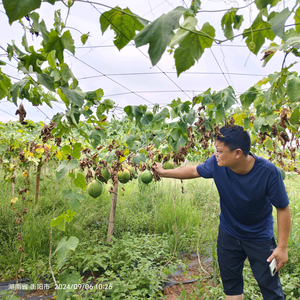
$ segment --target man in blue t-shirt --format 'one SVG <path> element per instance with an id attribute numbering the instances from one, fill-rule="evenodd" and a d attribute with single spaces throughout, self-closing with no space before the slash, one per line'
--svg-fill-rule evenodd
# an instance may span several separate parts
<path id="1" fill-rule="evenodd" d="M 280 270 L 288 261 L 287 247 L 291 221 L 288 196 L 279 170 L 274 164 L 264 158 L 258 157 L 250 153 L 250 135 L 240 126 L 233 125 L 220 128 L 221 135 L 217 136 L 215 144 L 215 153 L 201 165 L 184 167 L 168 170 L 164 170 L 160 164 L 155 164 L 153 167 L 158 174 L 163 177 L 182 179 L 187 179 L 200 177 L 213 178 L 219 193 L 221 210 L 220 217 L 219 234 L 217 243 L 218 261 L 225 294 L 227 300 L 243 300 L 243 277 L 242 272 L 245 259 L 248 257 L 252 270 L 265 300 L 285 300 L 277 272 L 273 277 L 269 269 L 269 265 L 274 258 L 277 266 L 276 271 Z M 278 247 L 274 239 L 272 210 L 273 205 L 277 211 L 278 237 Z"/>

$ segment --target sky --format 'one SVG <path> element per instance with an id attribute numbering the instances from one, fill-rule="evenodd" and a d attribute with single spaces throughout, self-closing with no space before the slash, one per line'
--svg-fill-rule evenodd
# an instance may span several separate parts
<path id="1" fill-rule="evenodd" d="M 191 101 L 194 96 L 210 88 L 216 91 L 223 89 L 231 85 L 238 96 L 265 76 L 276 71 L 280 71 L 283 59 L 283 53 L 277 53 L 264 68 L 261 60 L 263 53 L 257 55 L 251 54 L 241 36 L 236 39 L 220 45 L 215 45 L 210 49 L 206 49 L 199 61 L 191 68 L 177 77 L 174 59 L 170 54 L 166 52 L 156 66 L 152 66 L 148 53 L 148 45 L 138 48 L 131 42 L 120 51 L 113 45 L 114 32 L 109 29 L 102 35 L 99 22 L 100 15 L 109 8 L 98 4 L 102 4 L 112 7 L 129 8 L 134 13 L 150 21 L 154 20 L 178 6 L 190 5 L 190 1 L 170 0 L 114 0 L 104 1 L 96 0 L 92 2 L 88 0 L 89 4 L 76 1 L 70 10 L 66 25 L 70 31 L 75 42 L 75 57 L 70 53 L 66 52 L 65 61 L 69 64 L 83 91 L 89 91 L 101 88 L 105 91 L 103 99 L 112 99 L 118 107 L 115 111 L 116 115 L 121 117 L 124 106 L 146 104 L 150 110 L 156 103 L 163 107 L 179 97 L 182 101 Z M 228 9 L 232 7 L 243 7 L 251 2 L 240 1 L 214 1 L 203 0 L 201 6 L 202 12 L 197 15 L 199 28 L 207 21 L 216 28 L 216 38 L 225 39 L 219 23 L 224 13 L 223 9 Z M 0 45 L 5 48 L 13 39 L 22 49 L 21 40 L 24 28 L 16 21 L 10 27 L 4 8 L 0 4 L 0 24 L 1 28 Z M 46 106 L 32 107 L 30 103 L 23 101 L 27 114 L 26 118 L 35 121 L 43 121 L 48 123 L 54 114 L 65 111 L 62 101 L 53 104 L 53 110 Z M 54 10 L 61 9 L 61 15 L 65 21 L 67 14 L 67 9 L 62 3 L 58 3 L 54 6 L 44 2 L 38 12 L 45 21 L 48 30 L 52 27 L 54 14 Z M 3 98 L 0 102 L 0 121 L 18 120 L 18 116 L 15 116 L 16 106 Z M 18 73 L 16 68 L 17 62 L 6 59 L 4 51 L 0 49 L 0 59 L 9 64 L 2 66 L 2 71 L 15 78 L 12 82 L 22 78 L 22 73 Z M 246 8 L 240 9 L 245 19 L 241 29 L 248 28 L 255 18 L 257 14 L 254 4 Z M 28 42 L 33 45 L 36 51 L 40 48 L 41 39 L 27 34 Z M 89 33 L 89 39 L 83 46 L 80 40 L 81 33 Z M 296 61 L 295 57 L 287 56 L 286 65 Z M 277 8 L 282 11 L 284 5 L 288 5 L 288 0 Z M 267 41 L 266 46 L 271 42 Z M 296 64 L 295 69 L 299 68 Z"/>

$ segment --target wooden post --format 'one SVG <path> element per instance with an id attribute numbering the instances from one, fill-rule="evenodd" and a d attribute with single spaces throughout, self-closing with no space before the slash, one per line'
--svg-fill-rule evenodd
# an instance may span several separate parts
<path id="1" fill-rule="evenodd" d="M 118 181 L 115 185 L 114 183 L 113 190 L 112 201 L 110 215 L 108 231 L 107 236 L 107 241 L 110 242 L 111 242 L 111 237 L 113 234 L 114 224 L 116 208 L 118 192 Z"/>
<path id="2" fill-rule="evenodd" d="M 45 158 L 44 171 L 44 176 L 48 175 L 47 174 L 47 161 Z"/>
<path id="3" fill-rule="evenodd" d="M 15 186 L 14 182 L 12 182 L 12 198 L 14 195 L 14 186 Z M 14 162 L 13 159 L 13 155 L 11 155 L 11 164 L 12 166 Z M 12 173 L 12 177 L 14 174 L 14 170 Z"/>
<path id="4" fill-rule="evenodd" d="M 43 161 L 41 156 L 39 163 L 37 167 L 36 181 L 35 198 L 35 203 L 37 203 L 39 198 L 39 193 L 40 179 L 41 173 L 42 163 Z"/>

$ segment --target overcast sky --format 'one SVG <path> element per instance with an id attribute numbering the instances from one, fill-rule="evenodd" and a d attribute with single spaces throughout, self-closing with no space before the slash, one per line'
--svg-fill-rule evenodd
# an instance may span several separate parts
<path id="1" fill-rule="evenodd" d="M 84 92 L 102 88 L 105 94 L 104 98 L 108 98 L 116 102 L 119 108 L 118 112 L 127 105 L 134 105 L 145 104 L 151 109 L 155 103 L 165 105 L 178 98 L 183 101 L 190 100 L 196 95 L 210 88 L 217 91 L 232 85 L 238 96 L 266 75 L 280 70 L 283 59 L 283 53 L 277 53 L 263 69 L 261 59 L 264 53 L 260 53 L 256 56 L 250 53 L 241 37 L 231 42 L 227 42 L 221 46 L 215 45 L 211 49 L 207 49 L 197 64 L 177 78 L 174 60 L 172 56 L 166 52 L 156 66 L 152 66 L 147 52 L 148 46 L 137 48 L 131 43 L 120 51 L 113 44 L 114 33 L 110 29 L 102 36 L 99 23 L 100 14 L 108 9 L 96 4 L 75 2 L 70 11 L 67 24 L 76 44 L 75 57 L 66 52 L 66 60 Z M 190 1 L 168 0 L 126 0 L 118 1 L 114 0 L 104 1 L 94 0 L 93 3 L 101 3 L 113 7 L 117 5 L 122 8 L 128 7 L 133 12 L 151 21 L 168 12 L 178 6 L 190 5 Z M 202 1 L 201 7 L 204 11 L 216 11 L 198 13 L 198 24 L 201 28 L 206 21 L 216 28 L 216 38 L 224 39 L 220 24 L 224 12 L 215 12 L 218 10 L 227 9 L 231 7 L 244 6 L 249 2 L 239 1 L 207 1 Z M 5 49 L 12 39 L 22 48 L 21 39 L 23 32 L 22 26 L 15 21 L 10 27 L 4 8 L 0 4 L 0 24 L 1 28 L 0 43 Z M 52 111 L 48 106 L 34 107 L 24 101 L 28 119 L 47 122 L 55 113 L 64 111 L 63 103 L 54 103 Z M 47 3 L 43 3 L 39 13 L 46 23 L 48 31 L 53 25 L 54 9 L 60 9 L 64 20 L 68 10 L 60 2 L 53 6 Z M 17 120 L 19 116 L 15 116 L 16 106 L 3 99 L 0 103 L 0 121 Z M 0 50 L 0 59 L 9 63 L 5 66 L 1 66 L 4 72 L 16 78 L 23 78 L 22 74 L 17 72 L 15 60 L 10 62 L 4 57 L 4 50 Z M 245 18 L 243 29 L 249 28 L 249 21 L 253 22 L 257 14 L 256 7 L 252 5 L 241 10 Z M 41 39 L 27 34 L 29 44 L 33 44 L 37 52 Z M 80 40 L 81 35 L 78 30 L 82 33 L 89 32 L 90 36 L 87 43 L 83 46 Z M 287 64 L 296 61 L 295 57 L 288 56 Z M 278 9 L 284 9 L 281 5 Z M 17 81 L 13 78 L 12 83 Z M 294 69 L 300 68 L 296 65 Z"/>

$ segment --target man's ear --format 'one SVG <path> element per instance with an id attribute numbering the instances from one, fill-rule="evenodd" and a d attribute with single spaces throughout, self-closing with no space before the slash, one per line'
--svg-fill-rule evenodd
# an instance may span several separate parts
<path id="1" fill-rule="evenodd" d="M 240 158 L 243 154 L 243 151 L 239 148 L 237 149 L 236 150 L 236 158 Z"/>

